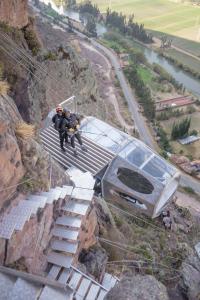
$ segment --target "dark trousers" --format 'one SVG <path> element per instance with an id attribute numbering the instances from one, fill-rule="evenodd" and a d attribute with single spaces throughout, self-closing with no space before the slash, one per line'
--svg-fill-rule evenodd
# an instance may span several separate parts
<path id="1" fill-rule="evenodd" d="M 81 146 L 82 146 L 83 143 L 82 142 L 81 136 L 79 132 L 75 133 L 71 138 L 71 144 L 72 148 L 75 148 L 75 138 L 76 138 Z"/>
<path id="2" fill-rule="evenodd" d="M 63 131 L 59 131 L 60 146 L 62 148 L 63 148 L 64 142 L 64 141 L 68 142 L 68 136 L 67 132 Z"/>

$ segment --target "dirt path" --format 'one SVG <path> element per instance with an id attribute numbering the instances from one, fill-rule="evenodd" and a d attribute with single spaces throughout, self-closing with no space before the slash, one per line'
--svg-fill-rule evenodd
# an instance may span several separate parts
<path id="1" fill-rule="evenodd" d="M 121 113 L 120 108 L 115 92 L 115 88 L 113 84 L 112 71 L 112 67 L 108 59 L 91 45 L 82 41 L 80 41 L 81 46 L 89 51 L 90 59 L 90 60 L 93 64 L 98 69 L 101 74 L 103 74 L 104 79 L 106 79 L 106 84 L 102 87 L 104 91 L 103 92 L 104 95 L 112 105 L 114 107 L 115 115 L 121 126 L 121 127 L 125 129 L 127 133 L 131 133 L 133 130 L 133 126 L 129 125 L 126 121 Z"/>

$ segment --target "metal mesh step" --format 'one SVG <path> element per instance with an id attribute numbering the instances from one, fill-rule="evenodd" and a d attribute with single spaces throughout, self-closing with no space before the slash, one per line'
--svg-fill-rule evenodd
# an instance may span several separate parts
<path id="1" fill-rule="evenodd" d="M 72 193 L 72 198 L 79 200 L 90 201 L 93 199 L 94 191 L 94 190 L 85 189 L 79 188 L 74 188 L 73 192 Z"/>
<path id="2" fill-rule="evenodd" d="M 54 250 L 68 253 L 73 254 L 75 254 L 77 250 L 78 244 L 76 243 L 71 243 L 66 241 L 60 240 L 53 240 L 51 243 L 51 248 Z"/>
<path id="3" fill-rule="evenodd" d="M 72 273 L 72 276 L 68 284 L 73 290 L 77 290 L 75 289 L 77 288 L 82 277 L 82 274 L 79 273 L 75 271 Z"/>
<path id="4" fill-rule="evenodd" d="M 70 268 L 71 264 L 73 260 L 72 256 L 67 256 L 67 255 L 54 252 L 51 252 L 47 257 L 47 261 L 50 263 L 55 264 L 55 265 L 67 268 Z"/>
<path id="5" fill-rule="evenodd" d="M 62 207 L 62 211 L 63 210 L 66 212 L 82 215 L 84 216 L 86 213 L 88 209 L 89 205 L 89 204 L 76 203 L 75 201 L 70 201 L 70 202 L 66 204 L 66 205 Z"/>
<path id="6" fill-rule="evenodd" d="M 81 219 L 80 219 L 76 217 L 62 216 L 63 217 L 59 217 L 56 221 L 56 224 L 59 225 L 71 227 L 76 228 L 80 228 L 81 224 Z"/>
<path id="7" fill-rule="evenodd" d="M 64 228 L 60 226 L 55 226 L 55 227 L 52 231 L 52 235 L 57 237 L 66 239 L 76 241 L 78 237 L 79 231 L 76 230 L 72 230 Z"/>
<path id="8" fill-rule="evenodd" d="M 86 297 L 85 300 L 92 300 L 96 299 L 96 297 L 100 289 L 100 287 L 98 285 L 92 284 Z"/>
<path id="9" fill-rule="evenodd" d="M 97 300 L 103 300 L 105 297 L 107 293 L 107 291 L 101 289 L 99 294 L 97 298 Z"/>
<path id="10" fill-rule="evenodd" d="M 91 281 L 89 279 L 85 278 L 83 278 L 79 287 L 76 293 L 76 300 L 80 300 L 84 299 L 88 291 L 89 287 L 91 283 Z"/>
<path id="11" fill-rule="evenodd" d="M 39 298 L 39 300 L 72 300 L 72 291 L 71 293 L 64 290 L 62 292 L 60 289 L 58 290 L 54 288 L 47 286 L 45 286 Z"/>
<path id="12" fill-rule="evenodd" d="M 71 270 L 69 269 L 64 269 L 59 277 L 58 281 L 61 283 L 66 284 L 71 272 Z"/>
<path id="13" fill-rule="evenodd" d="M 105 288 L 109 290 L 116 284 L 117 280 L 117 278 L 116 278 L 110 274 L 109 273 L 105 273 L 103 278 L 102 285 L 106 287 Z"/>
<path id="14" fill-rule="evenodd" d="M 38 202 L 38 204 L 40 208 L 44 208 L 46 204 L 47 200 L 47 197 L 38 195 L 30 195 L 27 200 L 30 201 L 28 200 L 35 202 L 33 201 Z"/>
<path id="15" fill-rule="evenodd" d="M 65 186 L 61 187 L 57 187 L 55 188 L 61 191 L 60 198 L 63 199 L 67 196 L 71 195 L 71 192 L 69 195 L 69 190 L 71 190 L 67 187 L 63 187 Z M 72 189 L 74 188 L 72 187 L 71 187 Z"/>
<path id="16" fill-rule="evenodd" d="M 55 188 L 51 188 L 49 191 L 53 193 L 54 193 L 55 200 L 58 200 L 61 194 L 61 191 L 60 190 Z"/>
<path id="17" fill-rule="evenodd" d="M 61 267 L 56 265 L 53 265 L 50 270 L 47 276 L 47 278 L 54 279 L 54 281 L 57 277 L 61 269 Z"/>
<path id="18" fill-rule="evenodd" d="M 55 199 L 55 193 L 51 192 L 41 192 L 41 196 L 43 196 L 47 197 L 47 199 L 46 203 L 48 204 L 52 204 Z"/>
<path id="19" fill-rule="evenodd" d="M 24 280 L 20 278 L 18 278 L 15 284 L 9 294 L 8 299 L 12 299 L 13 300 L 17 299 L 18 300 L 22 300 L 26 299 L 33 300 L 37 299 L 40 293 L 41 287 L 40 285 L 37 285 Z"/>
<path id="20" fill-rule="evenodd" d="M 10 292 L 13 288 L 14 287 L 15 279 L 7 275 L 0 273 L 0 299 L 3 300 L 9 300 L 8 297 L 8 296 Z"/>

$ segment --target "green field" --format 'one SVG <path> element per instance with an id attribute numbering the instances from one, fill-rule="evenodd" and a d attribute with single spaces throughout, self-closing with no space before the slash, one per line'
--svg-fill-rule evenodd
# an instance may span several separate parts
<path id="1" fill-rule="evenodd" d="M 111 9 L 116 11 L 125 13 L 127 15 L 134 14 L 135 20 L 139 22 L 144 24 L 146 28 L 170 34 L 195 41 L 200 41 L 200 7 L 189 5 L 191 4 L 178 3 L 174 3 L 178 1 L 162 0 L 92 0 L 92 3 L 96 3 L 99 7 L 102 12 L 105 12 L 111 2 Z M 81 0 L 77 1 L 81 3 Z"/>

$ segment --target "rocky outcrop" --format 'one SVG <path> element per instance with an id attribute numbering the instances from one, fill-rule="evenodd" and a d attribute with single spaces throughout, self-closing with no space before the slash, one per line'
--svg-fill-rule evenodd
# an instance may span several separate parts
<path id="1" fill-rule="evenodd" d="M 21 28 L 27 25 L 28 21 L 27 4 L 27 0 L 1 0 L 0 3 L 0 20 L 7 23 L 11 26 Z"/>
<path id="2" fill-rule="evenodd" d="M 189 300 L 195 300 L 200 299 L 200 261 L 198 257 L 194 255 L 190 255 L 183 263 L 182 265 L 181 274 L 180 287 L 182 291 Z"/>
<path id="3" fill-rule="evenodd" d="M 139 300 L 137 299 L 146 300 L 168 300 L 169 298 L 167 292 L 167 291 L 164 285 L 155 279 L 155 277 L 148 275 L 144 276 L 138 275 L 131 277 L 126 277 L 119 282 L 107 295 L 105 299 L 108 300 Z"/>
<path id="4" fill-rule="evenodd" d="M 21 118 L 14 103 L 13 103 L 12 99 L 6 96 L 0 96 L 0 191 L 0 211 L 5 204 L 9 197 L 13 194 L 16 189 L 16 185 L 23 176 L 25 171 L 22 163 L 20 150 L 15 134 L 14 128 L 17 123 Z"/>
<path id="5" fill-rule="evenodd" d="M 85 249 L 83 249 L 79 256 L 79 259 L 80 263 L 84 264 L 86 267 L 87 272 L 91 275 L 93 275 L 96 280 L 101 280 L 102 276 L 105 272 L 105 268 L 108 258 L 106 251 L 99 245 L 97 244 L 87 250 Z"/>

